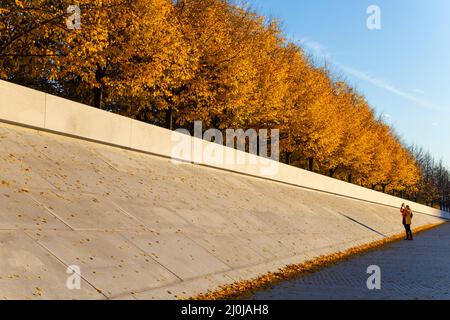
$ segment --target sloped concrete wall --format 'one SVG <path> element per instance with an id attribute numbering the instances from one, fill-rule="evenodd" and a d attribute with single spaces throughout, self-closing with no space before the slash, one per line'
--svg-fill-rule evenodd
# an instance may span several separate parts
<path id="1" fill-rule="evenodd" d="M 386 200 L 380 194 L 367 189 L 370 199 L 354 199 L 355 195 L 338 190 L 341 182 L 311 174 L 299 169 L 283 167 L 279 182 L 259 177 L 253 170 L 250 176 L 186 162 L 173 163 L 170 159 L 158 155 L 157 143 L 162 141 L 164 149 L 171 140 L 166 130 L 139 123 L 140 129 L 129 120 L 94 109 L 88 111 L 100 119 L 95 125 L 130 133 L 130 145 L 149 150 L 153 155 L 30 128 L 0 122 L 0 298 L 46 298 L 145 299 L 187 297 L 216 288 L 220 285 L 251 278 L 293 263 L 299 263 L 318 256 L 337 252 L 402 232 L 401 219 L 398 209 L 401 199 L 383 204 L 374 202 Z M 78 121 L 84 121 L 76 111 L 70 116 L 71 110 L 61 111 L 61 124 L 46 113 L 51 109 L 44 108 L 44 127 L 52 125 L 52 130 L 96 140 L 116 145 L 126 141 L 116 133 L 107 136 L 107 130 L 89 128 Z M 18 87 L 20 91 L 6 99 L 0 94 L 0 116 L 8 121 L 39 127 L 41 123 L 28 116 L 34 108 L 24 97 L 34 98 L 38 107 L 37 93 Z M 440 211 L 413 205 L 415 226 L 442 222 Z M 74 265 L 80 268 L 82 287 L 78 290 L 68 290 L 66 267 Z M 9 99 L 16 109 L 16 113 L 6 110 Z M 66 99 L 53 104 L 53 108 L 65 106 Z M 11 85 L 1 81 L 0 93 Z M 88 107 L 72 104 L 75 109 Z M 133 142 L 133 134 L 140 139 Z M 289 184 L 289 178 L 298 182 Z M 308 188 L 300 187 L 303 182 Z"/>
<path id="2" fill-rule="evenodd" d="M 223 149 L 223 154 L 232 153 L 235 159 L 239 153 L 246 160 L 244 164 L 232 163 L 215 163 L 206 158 L 197 158 L 198 152 L 193 148 L 198 145 L 205 149 L 213 144 L 193 137 L 187 137 L 182 134 L 107 112 L 74 102 L 0 80 L 0 120 L 25 125 L 114 145 L 135 150 L 142 151 L 170 158 L 174 157 L 174 149 L 183 141 L 187 141 L 193 146 L 189 153 L 175 155 L 177 159 L 263 178 L 367 201 L 397 207 L 404 201 L 399 198 L 342 181 L 273 161 L 215 144 L 215 148 Z M 428 214 L 445 216 L 444 212 L 419 204 L 414 204 L 415 210 Z M 270 167 L 278 168 L 274 173 L 264 170 Z"/>

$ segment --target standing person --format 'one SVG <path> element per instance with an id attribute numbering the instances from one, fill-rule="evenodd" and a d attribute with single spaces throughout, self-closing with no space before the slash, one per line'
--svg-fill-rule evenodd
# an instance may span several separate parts
<path id="1" fill-rule="evenodd" d="M 404 202 L 401 206 L 400 210 L 402 217 L 402 223 L 405 229 L 406 235 L 406 236 L 405 240 L 409 240 L 409 234 L 408 229 L 406 223 L 406 206 Z"/>
<path id="2" fill-rule="evenodd" d="M 404 215 L 403 221 L 406 233 L 406 239 L 404 240 L 413 240 L 413 235 L 411 229 L 412 220 L 413 214 L 411 209 L 409 205 L 408 205 L 403 209 Z"/>

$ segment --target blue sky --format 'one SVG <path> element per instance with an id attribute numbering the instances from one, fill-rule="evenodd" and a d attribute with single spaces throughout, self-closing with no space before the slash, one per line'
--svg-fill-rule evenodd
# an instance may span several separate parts
<path id="1" fill-rule="evenodd" d="M 438 159 L 442 158 L 450 167 L 450 128 L 447 124 L 450 114 L 450 0 L 252 0 L 253 7 L 260 13 L 281 20 L 283 29 L 289 39 L 299 42 L 310 54 L 314 55 L 316 62 L 322 64 L 326 61 L 332 68 L 335 73 L 342 76 L 365 96 L 378 114 L 383 114 L 386 122 L 392 125 L 403 139 L 408 143 L 415 143 L 427 149 Z M 369 16 L 366 12 L 369 5 L 378 5 L 381 10 L 381 30 L 369 30 L 365 24 Z"/>

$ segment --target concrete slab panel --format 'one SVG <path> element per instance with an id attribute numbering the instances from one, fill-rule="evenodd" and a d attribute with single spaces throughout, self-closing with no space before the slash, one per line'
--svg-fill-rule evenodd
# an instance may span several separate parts
<path id="1" fill-rule="evenodd" d="M 31 194 L 31 197 L 44 206 L 54 215 L 74 230 L 147 230 L 139 221 L 128 215 L 114 205 L 110 199 L 93 194 L 70 192 L 52 192 L 48 193 Z"/>
<path id="2" fill-rule="evenodd" d="M 268 234 L 249 233 L 247 234 L 235 234 L 234 236 L 238 238 L 249 248 L 256 252 L 263 257 L 268 260 L 275 260 L 284 257 L 293 255 L 294 251 L 283 245 L 281 241 L 278 241 L 276 235 Z"/>
<path id="3" fill-rule="evenodd" d="M 11 186 L 18 190 L 50 190 L 55 188 L 52 184 L 43 177 L 46 174 L 39 169 L 34 169 L 31 165 L 23 160 L 19 159 L 12 155 L 0 155 L 0 160 L 1 164 L 0 169 L 0 179 L 3 185 Z"/>
<path id="4" fill-rule="evenodd" d="M 45 207 L 33 201 L 31 197 L 27 193 L 16 190 L 4 185 L 0 185 L 0 229 L 6 230 L 21 229 L 46 230 L 51 229 L 68 230 L 69 228 L 60 220 L 45 209 Z"/>
<path id="5" fill-rule="evenodd" d="M 199 245 L 181 233 L 168 233 L 166 232 L 157 234 L 153 232 L 141 233 L 121 232 L 128 240 L 147 253 L 151 257 L 183 280 L 226 271 L 231 268 L 225 264 Z M 207 264 L 203 263 L 208 260 Z"/>
<path id="6" fill-rule="evenodd" d="M 217 258 L 232 268 L 238 268 L 243 266 L 259 264 L 267 260 L 264 257 L 245 245 L 243 241 L 229 234 L 219 234 L 209 233 L 197 234 L 191 233 L 186 235 L 207 250 Z"/>
<path id="7" fill-rule="evenodd" d="M 145 159 L 146 155 L 141 153 L 120 149 L 113 147 L 105 146 L 95 148 L 95 156 L 98 157 L 106 163 L 111 167 L 118 171 L 136 174 L 146 172 L 150 166 L 146 166 Z"/>
<path id="8" fill-rule="evenodd" d="M 19 189 L 50 189 L 55 187 L 45 179 L 46 176 L 55 174 L 51 171 L 52 163 L 42 154 L 37 149 L 35 144 L 26 143 L 25 136 L 34 134 L 38 135 L 38 131 L 30 129 L 19 128 L 15 131 L 11 130 L 12 126 L 0 123 L 0 178 L 8 184 L 13 185 Z"/>
<path id="9" fill-rule="evenodd" d="M 136 247 L 119 234 L 112 232 L 96 232 L 92 231 L 78 232 L 28 232 L 30 236 L 54 255 L 66 265 L 78 265 L 81 270 L 81 276 L 110 298 L 126 295 L 136 291 L 143 291 L 181 281 L 175 275 L 163 267 L 151 257 Z"/>
<path id="10" fill-rule="evenodd" d="M 202 230 L 197 226 L 193 225 L 172 210 L 161 206 L 156 206 L 146 203 L 132 202 L 127 199 L 119 200 L 115 199 L 114 202 L 116 206 L 138 221 L 148 229 L 156 233 L 173 232 L 178 232 L 197 231 Z"/>
<path id="11" fill-rule="evenodd" d="M 8 300 L 19 299 L 102 299 L 106 298 L 99 293 L 88 283 L 81 278 L 80 289 L 70 290 L 66 286 L 67 278 L 71 275 L 66 273 L 67 267 L 46 250 L 33 241 L 29 236 L 22 232 L 14 231 L 0 231 L 0 299 Z"/>

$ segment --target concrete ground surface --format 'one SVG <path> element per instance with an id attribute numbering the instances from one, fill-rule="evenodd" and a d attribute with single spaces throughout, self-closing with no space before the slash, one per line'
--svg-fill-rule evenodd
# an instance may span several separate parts
<path id="1" fill-rule="evenodd" d="M 289 264 L 300 263 L 324 254 L 330 254 L 402 232 L 398 209 L 219 170 L 186 163 L 174 163 L 169 159 L 8 124 L 0 123 L 0 299 L 172 299 L 191 296 L 234 282 L 259 276 Z M 80 267 L 81 289 L 70 290 L 66 285 L 69 266 Z M 418 226 L 442 222 L 439 217 L 416 213 L 414 223 Z"/>
<path id="2" fill-rule="evenodd" d="M 432 300 L 450 300 L 450 224 L 446 223 L 440 227 L 418 234 L 413 241 L 401 241 L 393 243 L 374 251 L 341 262 L 335 265 L 275 286 L 269 290 L 258 292 L 250 298 L 255 299 L 305 300 L 316 299 L 336 300 L 340 299 L 351 300 L 413 300 L 417 299 Z M 381 290 L 368 290 L 366 282 L 371 274 L 367 274 L 367 268 L 373 265 L 379 266 L 381 277 Z"/>

